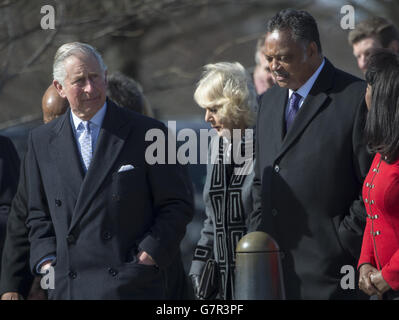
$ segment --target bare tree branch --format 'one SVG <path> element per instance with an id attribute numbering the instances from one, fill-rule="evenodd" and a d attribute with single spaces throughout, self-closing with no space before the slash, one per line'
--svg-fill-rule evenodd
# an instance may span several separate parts
<path id="1" fill-rule="evenodd" d="M 18 55 L 19 61 L 14 55 L 15 51 L 38 38 L 37 31 L 41 30 L 37 20 L 40 10 L 39 1 L 25 0 L 0 0 L 0 15 L 5 24 L 0 21 L 0 25 L 5 32 L 0 32 L 0 50 L 1 58 L 0 92 L 6 82 L 12 78 L 35 69 L 52 45 L 60 40 L 74 38 L 90 41 L 108 40 L 115 36 L 128 38 L 140 41 L 153 26 L 162 23 L 173 25 L 179 28 L 178 20 L 201 12 L 204 16 L 204 23 L 200 26 L 193 26 L 192 33 L 198 32 L 198 28 L 213 28 L 206 22 L 206 15 L 217 9 L 228 10 L 232 8 L 241 10 L 243 18 L 246 12 L 257 8 L 261 10 L 276 11 L 285 7 L 307 8 L 315 4 L 317 0 L 305 0 L 298 2 L 291 0 L 151 0 L 102 0 L 94 1 L 70 0 L 66 1 L 56 0 L 47 0 L 52 4 L 56 3 L 56 30 L 52 30 L 40 44 L 33 52 L 29 52 L 21 59 L 21 54 Z M 367 5 L 361 5 L 360 1 L 349 0 L 345 1 L 368 14 L 375 14 L 369 4 L 378 5 L 379 10 L 394 22 L 399 12 L 399 1 L 367 1 Z M 248 36 L 221 43 L 214 49 L 212 59 L 236 45 L 253 41 L 259 34 Z M 154 44 L 154 50 L 168 44 L 176 34 L 171 36 L 167 35 L 162 39 Z M 172 68 L 165 71 L 187 77 L 186 73 Z M 22 17 L 30 16 L 30 20 L 19 19 Z M 181 34 L 187 34 L 187 30 L 180 30 Z"/>

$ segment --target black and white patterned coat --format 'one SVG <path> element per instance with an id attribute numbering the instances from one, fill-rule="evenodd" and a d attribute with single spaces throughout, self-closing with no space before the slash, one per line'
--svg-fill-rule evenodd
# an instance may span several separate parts
<path id="1" fill-rule="evenodd" d="M 234 148 L 231 154 L 231 145 L 224 138 L 214 137 L 211 142 L 208 154 L 207 176 L 203 192 L 206 216 L 200 238 L 196 247 L 189 275 L 200 275 L 208 259 L 212 258 L 217 260 L 221 275 L 221 291 L 218 298 L 229 299 L 234 298 L 234 283 L 235 249 L 238 242 L 247 232 L 247 226 L 249 216 L 253 209 L 252 185 L 254 174 L 253 168 L 254 154 L 254 143 L 252 129 L 238 144 L 238 148 Z M 241 165 L 235 164 L 231 167 L 225 164 L 235 151 L 241 150 Z M 229 177 L 229 169 L 233 171 Z"/>

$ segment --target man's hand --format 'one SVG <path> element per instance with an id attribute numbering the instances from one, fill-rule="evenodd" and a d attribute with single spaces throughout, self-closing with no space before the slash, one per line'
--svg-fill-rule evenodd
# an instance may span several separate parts
<path id="1" fill-rule="evenodd" d="M 382 273 L 381 271 L 377 271 L 370 274 L 370 280 L 371 282 L 378 291 L 378 293 L 382 295 L 384 293 L 390 289 L 391 289 L 390 285 L 386 282 L 382 275 Z"/>
<path id="2" fill-rule="evenodd" d="M 4 293 L 1 297 L 1 300 L 23 300 L 23 297 L 17 292 L 8 292 Z"/>
<path id="3" fill-rule="evenodd" d="M 156 265 L 155 261 L 153 260 L 151 256 L 144 251 L 140 251 L 137 255 L 137 257 L 139 261 L 138 263 L 140 264 L 149 265 Z"/>
<path id="4" fill-rule="evenodd" d="M 376 288 L 373 284 L 370 279 L 370 275 L 375 272 L 379 272 L 378 271 L 375 267 L 370 264 L 364 264 L 360 267 L 359 272 L 359 288 L 369 296 L 374 295 L 379 293 Z"/>

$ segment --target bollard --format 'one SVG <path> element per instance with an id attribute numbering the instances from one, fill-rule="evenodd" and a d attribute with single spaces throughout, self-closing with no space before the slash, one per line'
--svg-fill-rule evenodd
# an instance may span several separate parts
<path id="1" fill-rule="evenodd" d="M 281 253 L 277 244 L 273 238 L 264 232 L 255 231 L 245 235 L 238 243 L 236 249 L 235 288 L 235 300 L 281 300 L 285 299 L 285 294 L 281 262 Z"/>

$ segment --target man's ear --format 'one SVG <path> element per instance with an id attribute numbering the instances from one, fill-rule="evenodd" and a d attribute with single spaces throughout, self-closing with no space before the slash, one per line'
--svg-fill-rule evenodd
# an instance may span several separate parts
<path id="1" fill-rule="evenodd" d="M 392 40 L 388 46 L 388 49 L 392 50 L 394 53 L 399 54 L 399 41 L 397 40 Z"/>
<path id="2" fill-rule="evenodd" d="M 308 46 L 307 51 L 308 57 L 312 57 L 316 55 L 319 56 L 318 48 L 316 42 L 312 41 Z"/>
<path id="3" fill-rule="evenodd" d="M 66 98 L 66 94 L 65 93 L 62 85 L 57 80 L 53 80 L 53 84 L 55 87 L 58 93 L 62 98 Z"/>

